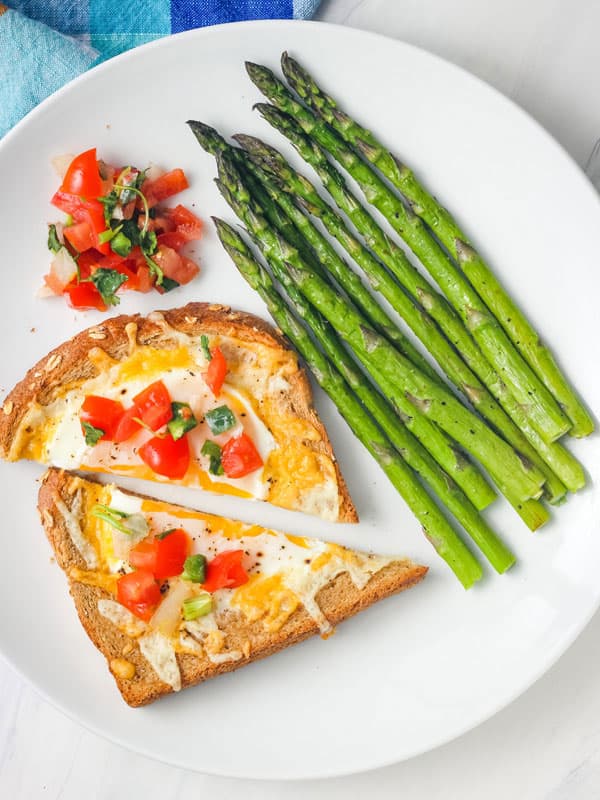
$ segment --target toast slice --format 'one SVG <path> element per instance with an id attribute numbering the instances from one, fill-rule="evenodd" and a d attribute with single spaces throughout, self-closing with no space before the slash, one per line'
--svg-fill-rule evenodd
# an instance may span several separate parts
<path id="1" fill-rule="evenodd" d="M 133 707 L 148 704 L 163 695 L 201 682 L 269 655 L 319 632 L 325 636 L 335 625 L 382 598 L 413 586 L 424 577 L 428 569 L 405 559 L 369 555 L 312 539 L 297 537 L 168 504 L 55 469 L 49 469 L 41 484 L 38 507 L 43 525 L 58 562 L 66 574 L 79 618 L 92 641 L 105 657 L 124 700 Z M 131 573 L 132 541 L 140 536 L 140 518 L 149 526 L 141 535 L 152 537 L 174 528 L 186 530 L 192 554 L 203 554 L 209 558 L 204 586 L 176 576 L 162 582 L 160 603 L 144 621 L 117 601 L 121 576 Z M 208 596 L 203 590 L 212 580 L 211 565 L 218 554 L 238 550 L 248 579 L 232 588 L 215 588 Z M 122 514 L 136 534 L 125 534 L 95 515 L 99 504 Z M 199 596 L 210 601 L 210 612 L 187 622 L 182 615 L 182 601 Z"/>
<path id="2" fill-rule="evenodd" d="M 43 358 L 7 396 L 0 414 L 0 456 L 8 460 L 29 459 L 48 465 L 164 481 L 266 501 L 282 507 L 314 514 L 331 521 L 356 522 L 358 517 L 335 458 L 327 433 L 313 406 L 309 382 L 293 350 L 273 327 L 253 315 L 206 303 L 192 303 L 182 308 L 140 316 L 117 316 L 76 335 Z M 175 442 L 165 426 L 176 405 L 197 424 Z M 222 388 L 208 375 L 222 357 L 227 371 Z M 89 416 L 89 401 L 104 404 Z M 161 391 L 145 398 L 139 399 L 158 386 Z M 85 431 L 82 427 L 82 413 L 88 413 Z M 242 454 L 238 448 L 243 439 L 247 448 Z M 163 414 L 166 394 L 167 419 Z"/>

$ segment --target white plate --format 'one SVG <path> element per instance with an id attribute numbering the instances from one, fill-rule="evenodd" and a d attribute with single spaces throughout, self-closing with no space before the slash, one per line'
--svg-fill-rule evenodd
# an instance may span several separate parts
<path id="1" fill-rule="evenodd" d="M 532 536 L 505 503 L 498 501 L 488 516 L 519 555 L 520 565 L 504 578 L 489 574 L 483 584 L 466 594 L 424 539 L 415 522 L 373 461 L 354 440 L 326 397 L 316 396 L 361 516 L 360 526 L 336 526 L 260 505 L 155 486 L 156 493 L 225 513 L 384 552 L 405 553 L 432 566 L 426 582 L 409 593 L 384 602 L 346 624 L 326 643 L 317 638 L 235 673 L 136 711 L 124 706 L 102 659 L 79 626 L 61 571 L 52 563 L 35 512 L 38 466 L 26 463 L 0 465 L 4 570 L 0 587 L 0 645 L 4 654 L 50 701 L 93 730 L 135 750 L 184 767 L 223 775 L 259 778 L 312 778 L 362 771 L 416 755 L 458 736 L 505 706 L 551 666 L 595 612 L 600 599 L 599 495 L 593 485 L 556 512 L 554 523 Z M 209 213 L 233 219 L 213 185 L 214 163 L 196 144 L 184 121 L 201 119 L 227 132 L 254 132 L 289 153 L 293 152 L 250 108 L 261 97 L 244 73 L 245 58 L 275 66 L 284 47 L 312 68 L 326 86 L 410 162 L 461 219 L 552 344 L 592 408 L 600 408 L 600 384 L 594 351 L 600 338 L 597 307 L 600 210 L 596 195 L 573 162 L 528 116 L 481 82 L 439 59 L 401 43 L 351 29 L 306 23 L 258 22 L 194 31 L 142 47 L 89 72 L 41 105 L 0 144 L 2 304 L 0 335 L 3 350 L 1 387 L 6 391 L 52 346 L 102 317 L 96 313 L 76 314 L 59 301 L 40 301 L 33 296 L 48 262 L 45 221 L 57 217 L 47 202 L 57 183 L 49 162 L 52 156 L 96 146 L 108 162 L 183 166 L 192 183 L 182 200 L 208 220 Z M 204 269 L 199 280 L 163 298 L 126 294 L 120 307 L 125 313 L 205 298 L 265 314 L 265 308 L 234 270 L 209 225 L 198 249 Z M 574 445 L 593 477 L 600 463 L 599 437 Z"/>

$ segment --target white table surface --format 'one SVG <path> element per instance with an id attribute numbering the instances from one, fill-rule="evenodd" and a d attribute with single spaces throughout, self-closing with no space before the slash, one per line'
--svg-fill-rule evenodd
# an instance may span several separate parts
<path id="1" fill-rule="evenodd" d="M 82 800 L 106 800 L 125 797 L 168 800 L 191 797 L 222 799 L 240 795 L 246 800 L 336 799 L 405 797 L 432 800 L 504 800 L 509 797 L 530 800 L 591 800 L 600 794 L 600 618 L 597 614 L 586 630 L 556 666 L 520 699 L 482 726 L 449 745 L 405 763 L 374 772 L 335 780 L 285 784 L 228 780 L 184 771 L 138 756 L 93 735 L 51 707 L 0 660 L 0 797 L 12 800 Z M 600 132 L 600 2 L 593 0 L 324 0 L 318 19 L 380 32 L 416 44 L 467 68 L 515 100 L 541 122 L 583 166 Z"/>

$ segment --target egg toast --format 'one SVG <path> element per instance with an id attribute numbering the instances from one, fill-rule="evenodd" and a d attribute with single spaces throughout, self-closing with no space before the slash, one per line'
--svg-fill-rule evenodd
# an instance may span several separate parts
<path id="1" fill-rule="evenodd" d="M 89 637 L 105 657 L 123 698 L 131 707 L 147 704 L 162 696 L 260 659 L 317 633 L 327 635 L 335 625 L 382 598 L 409 588 L 424 577 L 428 569 L 406 559 L 369 555 L 310 538 L 294 536 L 157 501 L 51 467 L 44 476 L 39 493 L 38 507 L 43 525 L 60 567 L 65 571 L 79 617 Z"/>
<path id="2" fill-rule="evenodd" d="M 255 316 L 219 305 L 192 303 L 182 308 L 140 316 L 117 316 L 76 335 L 41 359 L 7 397 L 0 412 L 0 455 L 8 460 L 29 459 L 56 467 L 124 475 L 158 481 L 168 481 L 211 491 L 264 500 L 282 507 L 314 514 L 331 521 L 356 522 L 358 517 L 335 458 L 327 433 L 313 406 L 309 382 L 293 351 L 274 328 Z"/>

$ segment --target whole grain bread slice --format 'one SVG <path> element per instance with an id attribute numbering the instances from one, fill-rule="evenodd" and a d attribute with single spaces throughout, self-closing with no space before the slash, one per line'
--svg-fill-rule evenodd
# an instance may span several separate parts
<path id="1" fill-rule="evenodd" d="M 20 424 L 27 411 L 35 404 L 50 405 L 60 388 L 98 375 L 97 358 L 91 359 L 90 354 L 102 349 L 111 359 L 122 360 L 130 353 L 132 345 L 148 345 L 158 348 L 173 346 L 172 331 L 197 336 L 203 333 L 229 337 L 251 344 L 259 344 L 293 353 L 287 341 L 278 330 L 257 316 L 221 305 L 205 303 L 191 303 L 181 308 L 153 312 L 146 317 L 138 314 L 116 316 L 83 331 L 51 351 L 34 366 L 6 397 L 0 415 L 0 458 L 17 461 L 20 457 Z M 358 522 L 358 516 L 334 453 L 328 434 L 313 405 L 312 392 L 305 370 L 299 365 L 289 379 L 290 390 L 279 394 L 278 402 L 283 410 L 303 421 L 308 422 L 317 435 L 304 443 L 308 448 L 331 458 L 336 474 L 338 491 L 338 522 Z"/>
<path id="2" fill-rule="evenodd" d="M 112 597 L 106 590 L 78 579 L 79 570 L 86 570 L 86 564 L 70 534 L 64 511 L 73 511 L 75 495 L 92 491 L 97 484 L 74 474 L 52 468 L 45 474 L 39 492 L 38 507 L 42 523 L 59 565 L 68 577 L 70 590 L 81 622 L 91 640 L 105 657 L 124 700 L 131 706 L 145 705 L 174 690 L 160 679 L 142 654 L 136 638 L 126 634 L 98 612 L 98 600 Z M 303 606 L 299 606 L 278 631 L 268 631 L 261 621 L 250 622 L 242 613 L 229 610 L 219 620 L 219 626 L 225 634 L 229 649 L 238 651 L 243 655 L 235 661 L 214 664 L 205 654 L 201 656 L 177 652 L 182 689 L 267 656 L 318 633 L 320 628 Z M 391 562 L 374 574 L 362 589 L 357 588 L 345 571 L 317 592 L 316 601 L 327 620 L 334 626 L 383 598 L 409 588 L 423 579 L 428 569 L 407 559 L 399 559 Z"/>

